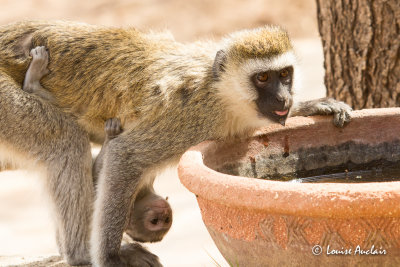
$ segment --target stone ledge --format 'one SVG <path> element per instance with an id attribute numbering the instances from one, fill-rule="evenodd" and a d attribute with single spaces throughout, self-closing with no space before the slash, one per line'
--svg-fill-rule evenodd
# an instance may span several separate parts
<path id="1" fill-rule="evenodd" d="M 47 256 L 33 257 L 11 256 L 0 256 L 0 266 L 15 267 L 67 267 L 71 267 L 59 256 Z M 91 266 L 87 264 L 86 267 Z M 85 266 L 81 266 L 81 267 L 85 267 Z"/>

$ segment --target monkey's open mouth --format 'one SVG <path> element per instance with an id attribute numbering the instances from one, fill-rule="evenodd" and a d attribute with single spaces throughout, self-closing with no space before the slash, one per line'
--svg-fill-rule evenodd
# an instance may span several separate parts
<path id="1" fill-rule="evenodd" d="M 279 116 L 283 116 L 287 115 L 288 111 L 288 109 L 281 111 L 275 110 L 277 111 L 274 111 L 275 114 Z"/>

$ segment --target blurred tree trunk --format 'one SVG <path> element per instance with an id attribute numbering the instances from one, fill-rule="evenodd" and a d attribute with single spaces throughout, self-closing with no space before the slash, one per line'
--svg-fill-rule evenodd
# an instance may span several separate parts
<path id="1" fill-rule="evenodd" d="M 355 109 L 400 106 L 400 0 L 317 0 L 317 6 L 319 30 L 322 40 L 325 60 L 324 65 L 326 71 L 325 76 L 325 84 L 327 88 L 327 95 L 346 102 Z"/>

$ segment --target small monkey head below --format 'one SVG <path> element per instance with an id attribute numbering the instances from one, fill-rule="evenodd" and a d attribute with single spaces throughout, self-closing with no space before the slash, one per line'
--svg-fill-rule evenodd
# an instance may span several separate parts
<path id="1" fill-rule="evenodd" d="M 221 97 L 231 104 L 228 105 L 233 114 L 245 120 L 249 121 L 250 127 L 257 127 L 264 126 L 270 122 L 277 122 L 284 125 L 293 103 L 294 85 L 297 66 L 295 54 L 287 32 L 276 26 L 267 26 L 253 30 L 247 30 L 234 33 L 224 40 L 224 48 L 218 51 L 216 55 L 213 67 L 213 75 L 216 81 L 216 86 Z"/>
<path id="2" fill-rule="evenodd" d="M 125 231 L 133 240 L 141 242 L 156 242 L 161 241 L 172 225 L 172 210 L 167 200 L 155 194 L 149 194 L 144 197 L 135 201 L 133 210 L 131 212 L 127 229 Z"/>

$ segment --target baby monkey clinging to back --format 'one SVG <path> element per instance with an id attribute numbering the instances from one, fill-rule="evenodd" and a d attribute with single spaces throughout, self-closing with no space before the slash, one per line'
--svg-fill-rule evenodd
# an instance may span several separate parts
<path id="1" fill-rule="evenodd" d="M 59 249 L 69 264 L 83 264 L 91 261 L 96 266 L 160 266 L 157 257 L 141 247 L 134 245 L 121 248 L 121 241 L 131 206 L 144 190 L 151 188 L 157 171 L 166 165 L 176 161 L 189 147 L 209 139 L 224 139 L 247 135 L 259 127 L 274 123 L 284 124 L 287 117 L 297 115 L 334 114 L 334 124 L 341 126 L 350 120 L 350 108 L 343 103 L 327 98 L 293 104 L 293 94 L 296 88 L 298 72 L 292 45 L 286 32 L 280 28 L 268 26 L 253 30 L 237 32 L 228 36 L 220 42 L 200 42 L 182 45 L 164 34 L 142 33 L 134 29 L 108 28 L 68 22 L 23 22 L 0 27 L 0 143 L 25 160 L 37 163 L 46 168 L 48 189 L 55 206 Z M 45 101 L 20 89 L 24 75 L 30 62 L 29 51 L 36 46 L 46 46 L 50 56 L 49 73 L 41 80 L 44 90 L 51 93 L 49 101 Z M 104 123 L 108 118 L 121 118 L 125 131 L 110 141 L 103 162 L 92 220 L 93 184 L 91 174 L 90 139 L 98 143 L 104 140 Z M 89 235 L 91 240 L 89 253 Z"/>

